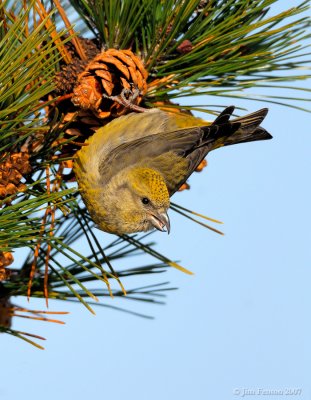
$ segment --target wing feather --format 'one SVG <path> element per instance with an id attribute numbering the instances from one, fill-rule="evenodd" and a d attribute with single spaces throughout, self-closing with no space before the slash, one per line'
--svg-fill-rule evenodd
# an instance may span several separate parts
<path id="1" fill-rule="evenodd" d="M 124 141 L 107 151 L 102 152 L 102 157 L 99 164 L 99 172 L 102 185 L 107 184 L 113 176 L 125 168 L 141 165 L 145 167 L 155 168 L 161 172 L 167 183 L 168 188 L 171 196 L 186 181 L 210 150 L 226 145 L 256 140 L 268 139 L 272 136 L 259 126 L 267 113 L 267 109 L 263 109 L 249 115 L 229 121 L 234 110 L 233 106 L 226 108 L 216 119 L 213 123 L 207 126 L 200 126 L 173 130 L 168 132 L 160 130 L 168 126 L 168 118 L 158 119 L 159 113 L 166 114 L 160 111 L 145 117 L 134 115 L 125 120 L 131 128 L 133 132 L 122 135 Z M 138 137 L 133 134 L 134 128 L 130 120 L 138 122 L 135 128 L 138 133 Z M 152 127 L 152 123 L 158 123 L 158 127 Z M 153 133 L 148 135 L 148 131 Z"/>

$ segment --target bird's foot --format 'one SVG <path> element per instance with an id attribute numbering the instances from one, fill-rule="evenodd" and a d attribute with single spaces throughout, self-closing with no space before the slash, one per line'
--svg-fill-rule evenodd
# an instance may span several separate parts
<path id="1" fill-rule="evenodd" d="M 141 107 L 136 104 L 135 105 L 135 100 L 139 97 L 141 93 L 139 89 L 135 88 L 132 90 L 128 88 L 123 88 L 121 94 L 117 96 L 113 96 L 113 95 L 109 96 L 103 93 L 103 97 L 111 100 L 114 101 L 123 106 L 137 112 L 148 112 L 152 110 L 153 109 L 149 109 L 142 107 Z"/>

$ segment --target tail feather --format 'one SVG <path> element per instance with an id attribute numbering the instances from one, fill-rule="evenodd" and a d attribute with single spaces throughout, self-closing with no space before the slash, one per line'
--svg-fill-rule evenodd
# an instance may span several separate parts
<path id="1" fill-rule="evenodd" d="M 236 118 L 229 122 L 229 119 L 232 114 L 234 110 L 234 106 L 230 106 L 225 109 L 215 120 L 212 125 L 216 125 L 221 128 L 224 125 L 231 124 L 235 126 L 239 125 L 238 129 L 234 129 L 234 131 L 229 132 L 225 129 L 220 129 L 223 133 L 222 140 L 216 140 L 213 149 L 222 146 L 254 141 L 271 139 L 272 137 L 265 129 L 260 126 L 261 123 L 264 119 L 268 112 L 268 108 L 264 108 L 252 113 L 245 116 Z"/>
<path id="2" fill-rule="evenodd" d="M 226 108 L 219 114 L 219 115 L 212 124 L 213 125 L 221 125 L 229 122 L 230 117 L 231 117 L 233 112 L 235 108 L 235 106 L 230 106 Z"/>
<path id="3" fill-rule="evenodd" d="M 264 108 L 252 113 L 247 115 L 243 117 L 239 117 L 234 119 L 233 122 L 240 122 L 242 127 L 243 127 L 243 130 L 248 130 L 246 129 L 252 130 L 260 125 L 266 116 L 268 112 L 268 108 Z"/>

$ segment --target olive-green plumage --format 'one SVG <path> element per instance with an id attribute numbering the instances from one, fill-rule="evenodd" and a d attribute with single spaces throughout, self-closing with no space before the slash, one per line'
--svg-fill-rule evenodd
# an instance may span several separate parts
<path id="1" fill-rule="evenodd" d="M 269 110 L 263 109 L 249 115 L 228 121 L 235 107 L 227 107 L 213 123 L 185 114 L 164 112 L 157 109 L 142 113 L 132 113 L 118 118 L 98 130 L 78 153 L 75 165 L 75 171 L 81 194 L 92 217 L 101 229 L 111 233 L 122 234 L 149 230 L 155 227 L 160 230 L 169 229 L 169 220 L 167 214 L 169 199 L 189 177 L 209 151 L 222 146 L 250 141 L 270 139 L 271 135 L 259 126 Z"/>

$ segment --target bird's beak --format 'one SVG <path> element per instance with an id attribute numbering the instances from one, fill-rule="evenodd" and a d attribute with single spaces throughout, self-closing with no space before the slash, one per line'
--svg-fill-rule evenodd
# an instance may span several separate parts
<path id="1" fill-rule="evenodd" d="M 156 213 L 150 214 L 149 219 L 153 226 L 157 229 L 163 232 L 167 231 L 168 235 L 170 232 L 170 221 L 167 213 L 165 212 L 160 212 Z M 164 229 L 165 227 L 166 229 L 166 230 Z"/>

